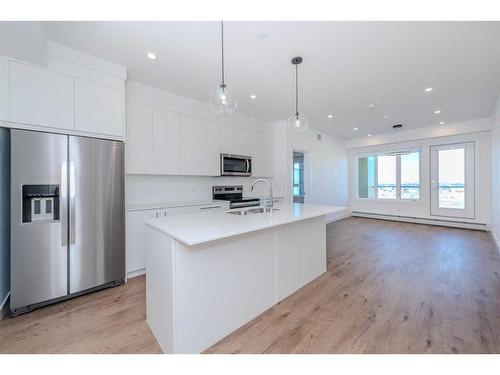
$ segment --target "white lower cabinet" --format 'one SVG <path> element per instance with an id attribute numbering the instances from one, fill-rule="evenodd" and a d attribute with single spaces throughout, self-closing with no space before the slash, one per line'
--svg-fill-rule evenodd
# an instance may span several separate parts
<path id="1" fill-rule="evenodd" d="M 145 220 L 154 218 L 158 214 L 158 210 L 143 210 L 139 211 L 131 211 L 126 213 L 126 271 L 129 278 L 145 272 L 145 254 L 143 250 L 146 246 L 146 226 L 144 223 Z"/>
<path id="2" fill-rule="evenodd" d="M 145 220 L 158 218 L 175 215 L 210 211 L 225 210 L 229 208 L 228 203 L 215 203 L 215 204 L 181 207 L 150 209 L 130 211 L 126 212 L 126 273 L 129 278 L 145 273 L 146 261 L 145 255 L 146 243 L 148 241 Z"/>

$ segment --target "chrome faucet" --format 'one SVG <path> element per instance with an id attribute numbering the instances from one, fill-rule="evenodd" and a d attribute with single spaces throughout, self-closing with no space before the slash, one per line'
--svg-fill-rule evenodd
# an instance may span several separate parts
<path id="1" fill-rule="evenodd" d="M 265 179 L 259 178 L 252 183 L 250 191 L 253 192 L 253 191 L 255 184 L 259 182 L 263 182 L 267 184 L 269 189 L 269 198 L 267 202 L 265 202 L 265 207 L 271 211 L 273 210 L 273 196 L 272 185 L 269 181 Z"/>

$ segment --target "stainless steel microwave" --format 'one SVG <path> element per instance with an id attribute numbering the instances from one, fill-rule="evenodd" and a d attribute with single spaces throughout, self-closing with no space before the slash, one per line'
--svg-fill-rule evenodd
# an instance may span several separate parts
<path id="1" fill-rule="evenodd" d="M 230 154 L 226 154 L 222 153 L 220 156 L 221 176 L 252 176 L 252 156 L 246 156 Z"/>

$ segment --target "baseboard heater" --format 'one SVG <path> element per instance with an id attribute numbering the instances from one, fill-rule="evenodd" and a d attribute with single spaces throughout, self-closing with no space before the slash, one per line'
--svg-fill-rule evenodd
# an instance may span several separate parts
<path id="1" fill-rule="evenodd" d="M 433 219 L 398 215 L 382 214 L 364 212 L 356 211 L 352 211 L 352 216 L 359 217 L 378 219 L 383 220 L 398 221 L 422 224 L 442 226 L 472 229 L 477 230 L 490 231 L 490 225 L 485 223 L 475 223 L 464 221 L 458 221 L 434 218 Z"/>

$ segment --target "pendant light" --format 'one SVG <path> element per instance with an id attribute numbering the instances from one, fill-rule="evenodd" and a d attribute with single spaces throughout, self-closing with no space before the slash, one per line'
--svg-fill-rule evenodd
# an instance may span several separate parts
<path id="1" fill-rule="evenodd" d="M 303 61 L 302 57 L 298 56 L 292 59 L 291 62 L 295 67 L 295 112 L 288 120 L 287 127 L 293 134 L 297 135 L 306 132 L 309 126 L 309 122 L 306 116 L 300 113 L 299 112 L 299 100 L 298 77 L 298 65 Z"/>
<path id="2" fill-rule="evenodd" d="M 222 114 L 226 114 L 231 113 L 235 111 L 237 106 L 237 102 L 236 97 L 232 89 L 226 85 L 225 80 L 224 52 L 224 23 L 222 20 L 221 23 L 221 84 L 217 87 L 211 90 L 209 94 L 209 102 L 212 107 L 217 113 Z"/>
<path id="3" fill-rule="evenodd" d="M 405 142 L 402 135 L 402 130 L 403 124 L 393 124 L 393 129 L 387 151 L 384 155 L 389 156 L 408 155 L 412 152 L 403 147 Z"/>

